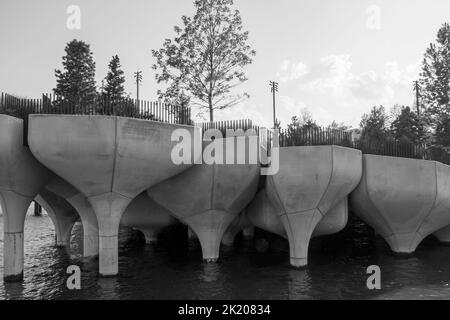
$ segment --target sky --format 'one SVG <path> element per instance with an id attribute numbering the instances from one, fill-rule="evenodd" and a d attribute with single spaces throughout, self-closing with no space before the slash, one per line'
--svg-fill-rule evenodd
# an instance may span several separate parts
<path id="1" fill-rule="evenodd" d="M 374 105 L 383 105 L 388 109 L 396 104 L 412 106 L 414 99 L 411 83 L 418 77 L 424 52 L 431 42 L 435 41 L 437 31 L 442 23 L 450 21 L 450 0 L 438 0 L 235 0 L 234 5 L 241 13 L 245 29 L 250 32 L 249 43 L 256 51 L 254 62 L 245 69 L 249 80 L 238 88 L 238 92 L 244 91 L 250 94 L 250 98 L 234 108 L 215 113 L 215 120 L 251 119 L 258 124 L 270 127 L 272 123 L 272 98 L 269 86 L 270 79 L 279 82 L 276 110 L 278 118 L 285 127 L 293 115 L 301 115 L 306 109 L 319 124 L 327 125 L 334 121 L 357 127 L 363 114 L 369 112 Z M 194 14 L 193 0 L 28 0 L 0 1 L 0 91 L 35 98 L 52 90 L 56 83 L 54 70 L 60 68 L 65 45 L 74 38 L 89 43 L 96 62 L 96 79 L 99 86 L 107 71 L 107 66 L 112 55 L 119 54 L 126 78 L 126 91 L 134 97 L 136 92 L 133 74 L 137 69 L 143 70 L 143 81 L 140 91 L 141 99 L 156 100 L 156 91 L 160 88 L 155 79 L 155 72 L 150 68 L 155 61 L 150 50 L 160 48 L 165 38 L 173 38 L 173 26 L 181 24 L 181 16 Z M 68 21 L 73 22 L 73 5 L 80 9 L 79 28 L 68 28 Z"/>

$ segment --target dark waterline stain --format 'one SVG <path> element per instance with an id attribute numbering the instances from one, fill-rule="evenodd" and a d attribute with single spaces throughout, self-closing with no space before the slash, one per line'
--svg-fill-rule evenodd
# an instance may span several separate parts
<path id="1" fill-rule="evenodd" d="M 441 245 L 432 239 L 426 239 L 414 255 L 408 258 L 395 257 L 382 239 L 374 237 L 365 225 L 353 218 L 344 232 L 331 236 L 314 239 L 310 245 L 309 266 L 306 270 L 297 270 L 289 267 L 288 246 L 286 240 L 261 232 L 256 233 L 259 240 L 245 241 L 239 238 L 233 248 L 222 248 L 220 262 L 215 264 L 201 263 L 201 251 L 198 243 L 184 241 L 179 232 L 167 231 L 157 245 L 146 245 L 141 233 L 128 228 L 121 228 L 120 234 L 119 265 L 120 275 L 115 278 L 98 278 L 98 261 L 86 261 L 82 259 L 82 226 L 78 222 L 73 229 L 70 250 L 55 247 L 53 224 L 46 215 L 42 217 L 27 216 L 25 227 L 25 267 L 23 283 L 0 283 L 0 299 L 258 299 L 265 300 L 290 299 L 450 299 L 450 248 Z M 71 291 L 66 288 L 66 268 L 72 264 L 78 264 L 82 270 L 82 290 Z M 373 264 L 381 266 L 382 291 L 369 291 L 366 286 L 366 268 Z M 0 277 L 3 277 L 3 233 L 0 237 Z M 3 220 L 0 216 L 0 230 Z"/>

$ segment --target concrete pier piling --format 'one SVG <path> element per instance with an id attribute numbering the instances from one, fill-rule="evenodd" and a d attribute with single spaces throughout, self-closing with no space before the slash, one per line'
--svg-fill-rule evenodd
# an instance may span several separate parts
<path id="1" fill-rule="evenodd" d="M 385 239 L 395 253 L 412 253 L 426 236 L 433 234 L 442 242 L 450 243 L 450 167 L 433 161 L 360 154 L 359 150 L 335 146 L 284 147 L 279 149 L 279 172 L 260 181 L 261 168 L 252 150 L 251 136 L 220 138 L 202 141 L 201 128 L 144 120 L 105 116 L 29 115 L 28 148 L 23 145 L 23 120 L 0 114 L 0 201 L 4 215 L 4 277 L 7 282 L 23 278 L 23 234 L 26 211 L 34 199 L 48 212 L 55 226 L 57 246 L 67 246 L 70 242 L 70 230 L 79 216 L 83 224 L 83 256 L 88 257 L 99 255 L 99 272 L 101 276 L 115 276 L 118 272 L 118 233 L 120 223 L 143 232 L 147 243 L 155 243 L 159 231 L 181 220 L 201 244 L 203 260 L 214 263 L 219 257 L 221 244 L 232 246 L 237 233 L 244 230 L 244 236 L 252 236 L 255 226 L 288 239 L 292 267 L 305 267 L 308 262 L 308 246 L 311 238 L 338 232 L 347 225 L 350 193 L 352 210 Z M 180 151 L 178 138 L 191 139 L 187 149 L 183 149 L 184 163 L 174 161 L 174 152 Z"/>
<path id="2" fill-rule="evenodd" d="M 446 245 L 450 245 L 450 226 L 447 226 L 433 233 L 434 236 L 441 242 Z"/>
<path id="3" fill-rule="evenodd" d="M 23 145 L 23 120 L 5 115 L 0 115 L 0 200 L 4 217 L 4 253 L 3 257 L 4 263 L 4 281 L 19 281 L 23 279 L 24 249 L 23 236 L 25 219 L 28 207 L 39 192 L 51 177 L 51 173 L 35 159 L 28 148 Z"/>
<path id="4" fill-rule="evenodd" d="M 357 150 L 335 146 L 315 146 L 313 147 L 294 147 L 280 148 L 280 165 L 279 172 L 275 175 L 267 177 L 266 186 L 266 193 L 272 205 L 279 216 L 283 225 L 289 241 L 291 261 L 291 265 L 295 267 L 303 267 L 307 265 L 308 243 L 317 225 L 331 208 L 342 202 L 345 198 L 357 185 L 360 180 L 362 171 L 361 162 L 361 152 Z"/>
<path id="5" fill-rule="evenodd" d="M 223 238 L 222 239 L 222 244 L 223 244 L 227 246 L 233 246 L 235 238 L 238 233 L 247 229 L 251 229 L 253 232 L 252 225 L 246 214 L 246 210 L 243 210 L 231 223 L 224 234 Z"/>
<path id="6" fill-rule="evenodd" d="M 97 218 L 93 209 L 87 198 L 70 184 L 60 177 L 54 177 L 46 187 L 46 189 L 66 200 L 76 211 L 81 219 L 83 228 L 83 256 L 86 258 L 98 256 L 99 250 L 98 223 Z"/>
<path id="7" fill-rule="evenodd" d="M 67 201 L 60 197 L 44 189 L 40 191 L 40 193 L 35 199 L 47 212 L 54 225 L 55 229 L 56 237 L 56 245 L 59 247 L 70 247 L 71 232 L 74 225 L 79 218 L 79 216 L 76 211 Z"/>
<path id="8" fill-rule="evenodd" d="M 156 243 L 159 232 L 166 227 L 167 227 L 177 222 L 176 221 L 168 210 L 159 205 L 148 196 L 146 192 L 144 192 L 136 197 L 130 204 L 125 211 L 121 220 L 121 224 L 125 226 L 132 227 L 140 231 L 144 234 L 147 244 L 151 244 Z"/>
<path id="9" fill-rule="evenodd" d="M 287 239 L 287 234 L 280 217 L 280 213 L 276 211 L 276 210 L 266 195 L 265 190 L 261 190 L 256 196 L 247 209 L 247 216 L 253 225 L 261 229 L 278 235 Z M 348 220 L 348 198 L 346 197 L 342 201 L 328 211 L 315 228 L 312 234 L 312 238 L 324 235 L 329 235 L 340 232 L 342 230 L 346 227 Z"/>
<path id="10" fill-rule="evenodd" d="M 259 179 L 260 169 L 258 164 L 220 164 L 214 163 L 212 164 L 198 164 L 179 175 L 152 187 L 148 191 L 149 196 L 159 204 L 168 209 L 177 218 L 190 227 L 196 234 L 200 242 L 204 261 L 209 262 L 215 262 L 219 257 L 220 246 L 223 235 L 230 224 L 252 199 L 257 189 Z M 217 139 L 213 142 L 216 146 L 236 141 L 236 137 Z M 225 163 L 226 154 L 223 154 L 222 163 Z M 204 148 L 210 144 L 205 143 Z M 226 153 L 226 148 L 221 149 Z M 248 146 L 246 152 L 248 153 Z"/>
<path id="11" fill-rule="evenodd" d="M 363 155 L 363 175 L 360 183 L 352 195 L 352 206 L 356 214 L 360 216 L 364 221 L 374 228 L 376 233 L 383 237 L 394 252 L 404 254 L 413 253 L 421 241 L 427 236 L 440 230 L 450 224 L 450 197 L 450 167 L 434 161 L 390 157 L 371 155 Z"/>
<path id="12" fill-rule="evenodd" d="M 255 230 L 254 226 L 250 226 L 242 230 L 243 234 L 243 238 L 247 240 L 250 240 L 254 238 L 255 234 Z"/>
<path id="13" fill-rule="evenodd" d="M 28 137 L 30 148 L 37 159 L 80 191 L 90 202 L 97 218 L 99 234 L 99 272 L 101 276 L 115 276 L 118 272 L 118 236 L 119 224 L 123 213 L 132 200 L 146 189 L 187 169 L 189 165 L 176 165 L 171 158 L 171 153 L 176 142 L 171 140 L 173 131 L 177 129 L 184 129 L 193 136 L 196 128 L 151 121 L 107 116 L 38 115 L 30 115 Z"/>

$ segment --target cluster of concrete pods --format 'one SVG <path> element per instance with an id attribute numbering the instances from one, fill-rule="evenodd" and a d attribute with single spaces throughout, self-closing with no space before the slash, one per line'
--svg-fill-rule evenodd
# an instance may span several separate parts
<path id="1" fill-rule="evenodd" d="M 279 148 L 279 172 L 266 178 L 263 188 L 258 188 L 261 167 L 257 164 L 204 164 L 197 156 L 192 143 L 191 164 L 175 165 L 170 156 L 177 141 L 171 140 L 173 129 L 185 129 L 202 145 L 200 128 L 118 117 L 94 116 L 30 115 L 28 133 L 29 149 L 22 144 L 23 121 L 0 114 L 0 197 L 4 215 L 4 280 L 21 280 L 23 273 L 23 227 L 26 211 L 32 200 L 36 199 L 48 212 L 55 225 L 57 245 L 66 246 L 70 241 L 70 229 L 79 218 L 83 223 L 84 257 L 99 256 L 99 273 L 103 276 L 115 276 L 118 272 L 118 231 L 120 223 L 141 230 L 149 243 L 154 241 L 157 231 L 179 220 L 190 227 L 201 242 L 203 257 L 206 261 L 216 261 L 219 257 L 220 243 L 231 244 L 237 232 L 253 225 L 289 239 L 291 266 L 300 267 L 307 265 L 309 241 L 311 237 L 334 233 L 343 229 L 347 222 L 349 200 L 355 211 L 383 237 L 396 252 L 411 252 L 425 236 L 434 232 L 445 241 L 450 233 L 445 229 L 450 223 L 450 214 L 445 214 L 450 205 L 446 198 L 450 188 L 447 184 L 448 167 L 436 162 L 364 155 L 358 150 L 334 146 L 300 147 Z M 228 138 L 214 143 L 227 143 Z"/>

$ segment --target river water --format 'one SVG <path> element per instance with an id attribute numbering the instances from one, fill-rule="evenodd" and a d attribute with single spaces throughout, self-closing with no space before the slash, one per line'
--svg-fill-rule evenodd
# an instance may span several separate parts
<path id="1" fill-rule="evenodd" d="M 310 266 L 305 270 L 297 270 L 289 267 L 287 241 L 263 232 L 257 232 L 257 240 L 245 241 L 238 237 L 234 248 L 223 248 L 220 262 L 216 264 L 205 264 L 201 262 L 201 251 L 198 243 L 186 240 L 179 230 L 170 230 L 164 233 L 158 245 L 146 245 L 142 235 L 138 232 L 127 228 L 121 228 L 120 235 L 119 266 L 120 276 L 113 278 L 97 278 L 98 261 L 85 261 L 81 260 L 82 240 L 82 228 L 79 223 L 75 225 L 72 235 L 70 250 L 55 248 L 53 226 L 48 216 L 36 217 L 28 214 L 25 227 L 25 270 L 23 283 L 0 283 L 0 299 L 272 299 L 450 299 L 450 247 L 446 247 L 431 238 L 424 241 L 413 256 L 406 258 L 392 255 L 383 240 L 375 237 L 365 225 L 353 218 L 345 231 L 339 234 L 312 240 L 310 251 Z M 66 286 L 66 267 L 75 263 L 82 268 L 81 290 L 68 290 Z M 368 291 L 366 284 L 367 277 L 366 268 L 371 265 L 380 265 L 382 289 L 378 291 Z M 3 235 L 0 231 L 0 277 L 3 277 Z M 0 230 L 4 229 L 0 215 Z"/>

